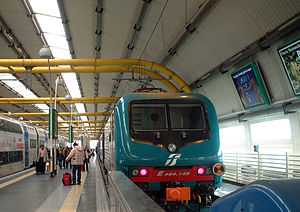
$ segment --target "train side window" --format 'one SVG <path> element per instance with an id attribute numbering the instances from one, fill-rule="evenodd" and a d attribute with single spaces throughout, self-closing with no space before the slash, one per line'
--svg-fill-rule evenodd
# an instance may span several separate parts
<path id="1" fill-rule="evenodd" d="M 2 165 L 10 163 L 18 162 L 23 160 L 23 151 L 11 151 L 7 152 L 0 152 L 0 165 Z"/>
<path id="2" fill-rule="evenodd" d="M 21 161 L 23 160 L 23 155 L 22 151 L 11 151 L 11 153 L 10 151 L 8 155 L 9 155 L 8 159 L 9 157 L 9 163 L 11 163 Z"/>
<path id="3" fill-rule="evenodd" d="M 8 162 L 8 152 L 0 152 L 0 165 L 7 164 Z"/>
<path id="4" fill-rule="evenodd" d="M 21 125 L 16 124 L 16 123 L 5 120 L 0 120 L 0 130 L 3 131 L 14 133 L 22 134 L 22 130 L 20 126 Z"/>
<path id="5" fill-rule="evenodd" d="M 36 148 L 36 146 L 37 140 L 35 139 L 30 139 L 30 148 Z"/>
<path id="6" fill-rule="evenodd" d="M 6 131 L 5 126 L 5 120 L 0 119 L 0 131 Z"/>
<path id="7" fill-rule="evenodd" d="M 9 131 L 15 133 L 22 134 L 22 130 L 20 125 L 16 124 L 17 123 L 10 122 L 10 127 Z"/>

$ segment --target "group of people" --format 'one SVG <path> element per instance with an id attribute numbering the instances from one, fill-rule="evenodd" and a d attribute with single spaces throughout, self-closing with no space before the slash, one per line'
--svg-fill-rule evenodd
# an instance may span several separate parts
<path id="1" fill-rule="evenodd" d="M 81 183 L 81 170 L 85 170 L 88 171 L 89 161 L 92 156 L 94 156 L 94 152 L 87 148 L 87 147 L 83 149 L 76 142 L 73 144 L 73 148 L 67 147 L 60 147 L 56 149 L 57 161 L 60 168 L 61 169 L 67 169 L 72 168 L 72 184 L 76 184 L 80 185 Z M 47 151 L 43 144 L 40 146 L 39 155 L 39 162 L 45 162 L 46 154 Z"/>
<path id="2" fill-rule="evenodd" d="M 64 147 L 60 147 L 56 149 L 56 156 L 58 164 L 60 169 L 64 168 L 65 169 L 69 169 L 69 166 L 71 169 L 71 165 L 70 162 L 66 160 L 67 156 L 68 156 L 72 149 L 72 148 L 66 146 Z"/>

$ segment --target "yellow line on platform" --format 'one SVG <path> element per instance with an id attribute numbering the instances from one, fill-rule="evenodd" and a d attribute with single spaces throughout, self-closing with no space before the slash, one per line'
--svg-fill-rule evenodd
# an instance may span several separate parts
<path id="1" fill-rule="evenodd" d="M 4 188 L 5 187 L 18 182 L 26 178 L 35 174 L 35 171 L 31 171 L 33 172 L 30 172 L 26 174 L 16 178 L 8 181 L 1 184 L 0 185 L 0 189 Z"/>
<path id="2" fill-rule="evenodd" d="M 81 185 L 79 186 L 77 185 L 73 186 L 72 190 L 70 191 L 65 200 L 59 212 L 67 212 L 76 211 L 79 203 L 80 197 L 81 194 L 84 186 L 85 181 L 87 174 L 86 172 L 82 172 L 82 176 Z"/>

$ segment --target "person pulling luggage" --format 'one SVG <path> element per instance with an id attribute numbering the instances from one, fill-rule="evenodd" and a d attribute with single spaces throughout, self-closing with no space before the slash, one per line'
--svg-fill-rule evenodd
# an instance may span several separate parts
<path id="1" fill-rule="evenodd" d="M 72 169 L 72 183 L 73 185 L 76 184 L 76 177 L 77 179 L 77 184 L 80 185 L 81 183 L 81 166 L 83 165 L 84 161 L 84 150 L 83 150 L 79 147 L 77 143 L 74 143 L 73 146 L 74 147 L 71 151 L 67 158 L 66 157 L 66 161 L 71 161 Z"/>

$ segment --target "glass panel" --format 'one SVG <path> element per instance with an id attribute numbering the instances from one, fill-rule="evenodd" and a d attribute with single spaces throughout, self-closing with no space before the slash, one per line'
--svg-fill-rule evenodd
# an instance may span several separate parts
<path id="1" fill-rule="evenodd" d="M 197 129 L 201 130 L 206 128 L 206 123 L 203 111 L 202 109 L 202 105 L 169 105 L 170 116 L 171 126 L 172 129 Z"/>
<path id="2" fill-rule="evenodd" d="M 60 17 L 59 9 L 57 4 L 57 0 L 49 0 L 45 1 L 39 0 L 29 0 L 30 5 L 32 8 L 34 13 L 40 13 L 42 14 L 55 16 Z"/>
<path id="3" fill-rule="evenodd" d="M 140 104 L 133 104 L 131 110 L 132 108 L 131 115 L 131 126 L 133 130 L 142 131 L 147 131 L 165 129 L 167 128 L 166 114 L 165 109 L 165 105 L 155 104 L 150 105 Z"/>
<path id="4" fill-rule="evenodd" d="M 6 124 L 5 120 L 1 119 L 0 120 L 0 131 L 6 131 L 6 126 L 5 128 Z"/>
<path id="5" fill-rule="evenodd" d="M 235 126 L 223 128 L 220 129 L 220 141 L 223 153 L 224 152 L 232 152 L 247 151 L 246 134 L 245 127 L 241 125 L 237 126 Z"/>
<path id="6" fill-rule="evenodd" d="M 8 152 L 0 152 L 0 165 L 8 163 Z"/>
<path id="7" fill-rule="evenodd" d="M 30 139 L 30 148 L 36 148 L 36 141 L 37 143 L 36 139 Z"/>
<path id="8" fill-rule="evenodd" d="M 49 46 L 54 47 L 58 47 L 62 49 L 66 49 L 64 50 L 68 51 L 69 47 L 65 36 L 62 36 L 48 33 L 44 33 L 44 35 L 46 39 Z"/>
<path id="9" fill-rule="evenodd" d="M 62 76 L 66 86 L 67 86 L 69 92 L 72 97 L 73 98 L 77 98 L 81 97 L 81 95 L 78 83 L 77 82 L 77 78 L 75 73 L 63 73 Z"/>
<path id="10" fill-rule="evenodd" d="M 47 33 L 52 33 L 58 35 L 65 35 L 64 29 L 62 24 L 62 20 L 59 18 L 36 14 L 36 19 L 37 19 L 42 31 L 42 32 Z"/>
<path id="11" fill-rule="evenodd" d="M 250 125 L 251 131 L 251 136 L 254 144 L 262 144 L 281 140 L 281 141 L 285 140 L 286 141 L 291 140 L 291 128 L 290 124 L 289 119 L 280 119 L 278 120 L 266 121 L 258 123 L 252 124 Z"/>
<path id="12" fill-rule="evenodd" d="M 17 152 L 14 151 L 10 151 L 12 152 L 9 152 L 8 156 L 9 154 L 9 163 L 15 162 L 16 161 L 15 157 L 16 159 L 16 154 L 15 153 Z"/>

